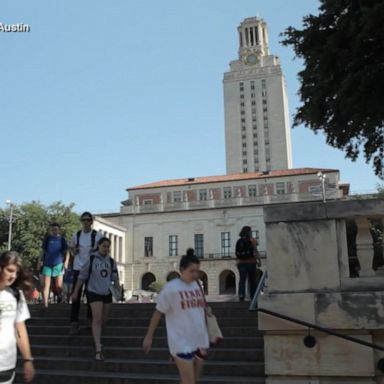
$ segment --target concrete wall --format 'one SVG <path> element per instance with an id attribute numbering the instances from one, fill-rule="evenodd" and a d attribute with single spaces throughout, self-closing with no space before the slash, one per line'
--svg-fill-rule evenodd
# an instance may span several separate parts
<path id="1" fill-rule="evenodd" d="M 366 223 L 362 218 L 375 218 L 384 216 L 384 204 L 382 200 L 318 203 L 306 203 L 276 207 L 271 206 L 264 209 L 266 232 L 267 267 L 269 275 L 267 292 L 257 300 L 259 307 L 314 324 L 372 343 L 384 344 L 384 279 L 371 271 L 364 277 L 352 279 L 349 275 L 345 219 L 353 219 Z M 373 349 L 317 331 L 310 331 L 305 327 L 265 314 L 259 313 L 259 328 L 265 331 L 265 354 L 267 383 L 384 383 L 382 373 L 376 368 L 377 362 L 384 354 Z M 359 226 L 360 236 L 357 243 L 358 255 L 361 259 L 373 256 L 372 240 L 366 227 Z M 303 340 L 309 333 L 316 338 L 316 345 L 312 348 L 305 347 Z"/>

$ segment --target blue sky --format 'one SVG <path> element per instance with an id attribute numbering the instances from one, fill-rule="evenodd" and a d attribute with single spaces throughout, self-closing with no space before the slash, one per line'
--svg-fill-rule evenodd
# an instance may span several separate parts
<path id="1" fill-rule="evenodd" d="M 299 59 L 293 60 L 293 51 L 279 44 L 279 33 L 289 26 L 300 26 L 303 15 L 317 12 L 318 1 L 312 0 L 188 0 L 91 0 L 56 2 L 45 0 L 2 0 L 0 7 L 0 23 L 26 23 L 32 27 L 29 33 L 0 33 L 0 128 L 2 144 L 0 207 L 7 198 L 16 203 L 38 200 L 45 204 L 60 200 L 66 203 L 75 202 L 76 210 L 117 211 L 126 194 L 126 187 L 164 179 L 225 174 L 225 153 L 222 78 L 230 61 L 237 58 L 238 42 L 237 27 L 244 18 L 258 15 L 266 20 L 269 27 L 270 51 L 280 57 L 287 82 L 291 116 L 298 105 L 297 91 L 299 86 L 296 76 L 301 64 Z M 302 127 L 292 129 L 294 167 L 319 167 L 340 169 L 342 181 L 351 183 L 351 191 L 373 191 L 379 181 L 371 168 L 362 159 L 354 163 L 345 159 L 343 153 L 326 145 L 324 137 Z"/>

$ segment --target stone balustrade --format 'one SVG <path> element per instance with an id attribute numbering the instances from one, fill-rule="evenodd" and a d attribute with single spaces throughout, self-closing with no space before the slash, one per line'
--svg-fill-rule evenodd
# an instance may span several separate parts
<path id="1" fill-rule="evenodd" d="M 201 209 L 220 208 L 242 206 L 277 204 L 293 202 L 318 201 L 322 201 L 322 195 L 319 193 L 311 193 L 294 193 L 286 194 L 260 195 L 252 197 L 241 197 L 241 196 L 224 199 L 215 199 L 199 200 L 175 202 L 164 202 L 157 204 L 140 204 L 136 201 L 130 201 L 121 208 L 121 213 L 128 214 L 147 213 L 173 211 L 186 210 Z M 327 200 L 335 200 L 341 198 L 341 191 L 335 189 L 327 191 Z"/>
<path id="2" fill-rule="evenodd" d="M 384 345 L 384 279 L 379 268 L 374 270 L 375 243 L 372 233 L 373 224 L 380 227 L 384 216 L 384 201 L 371 199 L 342 201 L 301 203 L 265 207 L 264 212 L 267 239 L 266 243 L 268 276 L 268 288 L 259 299 L 257 306 L 362 339 L 369 342 Z M 315 331 L 311 331 L 301 326 L 260 313 L 259 328 L 265 331 L 265 354 L 267 383 L 360 383 L 384 383 L 383 373 L 375 367 L 384 354 L 370 348 Z M 316 345 L 311 349 L 304 346 L 303 338 L 310 333 L 316 338 Z M 357 274 L 351 274 L 351 263 L 355 258 L 358 262 Z M 352 222 L 356 233 L 348 233 Z"/>

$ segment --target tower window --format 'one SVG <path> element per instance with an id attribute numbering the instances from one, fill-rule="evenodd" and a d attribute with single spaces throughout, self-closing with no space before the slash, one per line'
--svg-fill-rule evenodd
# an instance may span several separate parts
<path id="1" fill-rule="evenodd" d="M 257 102 L 253 101 L 251 102 L 252 106 L 255 106 L 257 104 L 255 103 Z"/>
<path id="2" fill-rule="evenodd" d="M 223 189 L 223 193 L 224 199 L 227 199 L 232 198 L 232 187 L 224 187 Z M 244 164 L 246 164 L 246 160 L 245 163 L 244 163 L 244 161 L 243 160 L 243 164 Z"/>

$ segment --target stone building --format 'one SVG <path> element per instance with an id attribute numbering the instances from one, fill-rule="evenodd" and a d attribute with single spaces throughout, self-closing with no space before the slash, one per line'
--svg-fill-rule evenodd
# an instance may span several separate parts
<path id="1" fill-rule="evenodd" d="M 188 247 L 193 247 L 201 260 L 202 281 L 208 294 L 236 293 L 238 274 L 234 252 L 235 244 L 242 226 L 249 225 L 254 229 L 254 236 L 258 239 L 260 252 L 265 256 L 265 230 L 263 214 L 263 206 L 305 201 L 338 199 L 342 194 L 338 170 L 305 168 L 292 170 L 292 161 L 287 99 L 284 81 L 278 58 L 269 52 L 268 34 L 266 22 L 259 18 L 247 18 L 238 27 L 239 37 L 239 59 L 230 63 L 230 72 L 224 73 L 224 99 L 227 175 L 189 178 L 176 180 L 166 180 L 128 188 L 128 199 L 124 201 L 120 213 L 106 214 L 96 220 L 95 225 L 113 239 L 112 252 L 118 257 L 119 267 L 123 272 L 126 288 L 130 290 L 145 289 L 154 281 L 164 282 L 177 275 L 179 259 Z M 318 176 L 319 171 L 326 177 L 321 180 Z"/>
<path id="2" fill-rule="evenodd" d="M 116 214 L 106 214 L 96 220 L 96 226 L 121 238 L 125 229 L 125 283 L 128 290 L 146 289 L 152 281 L 165 282 L 177 274 L 180 256 L 191 246 L 201 260 L 202 279 L 207 293 L 215 295 L 232 293 L 236 292 L 238 276 L 234 254 L 234 247 L 242 226 L 249 225 L 254 229 L 254 236 L 258 239 L 260 252 L 265 256 L 265 229 L 263 211 L 265 206 L 295 202 L 322 200 L 322 188 L 317 173 L 321 171 L 326 177 L 325 193 L 328 200 L 338 199 L 342 194 L 339 184 L 339 174 L 338 170 L 305 168 L 279 171 L 227 175 L 162 181 L 128 188 L 128 199 L 124 201 L 120 212 Z M 115 245 L 111 252 L 121 251 Z M 109 222 L 112 229 L 107 228 Z"/>

